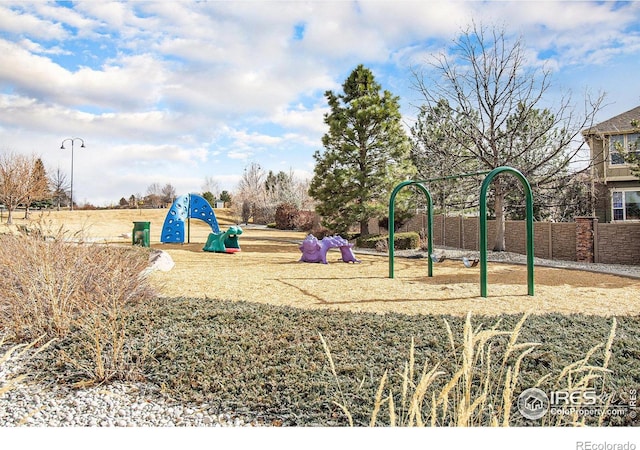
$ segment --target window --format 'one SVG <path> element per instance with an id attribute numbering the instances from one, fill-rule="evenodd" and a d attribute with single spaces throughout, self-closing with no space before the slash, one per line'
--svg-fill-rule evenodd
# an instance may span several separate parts
<path id="1" fill-rule="evenodd" d="M 635 133 L 627 136 L 627 145 L 630 151 L 634 151 L 636 154 L 640 154 L 640 133 Z"/>
<path id="2" fill-rule="evenodd" d="M 615 135 L 610 137 L 609 141 L 610 147 L 610 156 L 612 165 L 617 165 L 624 164 L 624 159 L 619 152 L 619 148 L 624 148 L 624 135 Z"/>
<path id="3" fill-rule="evenodd" d="M 620 135 L 613 135 L 609 137 L 610 161 L 610 165 L 621 165 L 625 164 L 624 156 L 620 153 L 620 149 L 634 153 L 636 158 L 640 158 L 640 133 L 632 133 L 634 134 Z"/>
<path id="4" fill-rule="evenodd" d="M 623 209 L 624 201 L 624 192 L 613 192 L 612 204 L 613 206 L 613 220 L 624 220 L 624 207 Z"/>
<path id="5" fill-rule="evenodd" d="M 614 191 L 612 194 L 613 221 L 636 220 L 640 220 L 640 191 Z"/>

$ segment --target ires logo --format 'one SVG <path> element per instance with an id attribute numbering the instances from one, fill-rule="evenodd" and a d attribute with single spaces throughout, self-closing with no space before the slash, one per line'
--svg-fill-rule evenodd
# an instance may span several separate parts
<path id="1" fill-rule="evenodd" d="M 605 399 L 602 395 L 598 395 L 595 389 L 569 390 L 563 390 L 553 391 L 548 394 L 538 388 L 529 388 L 522 392 L 518 398 L 517 406 L 523 417 L 532 420 L 540 419 L 549 412 L 554 415 L 563 414 L 569 414 L 574 412 L 578 409 L 581 411 L 591 407 L 597 407 L 603 404 Z"/>
<path id="2" fill-rule="evenodd" d="M 518 398 L 517 405 L 519 410 L 523 417 L 532 420 L 540 419 L 546 414 L 549 409 L 550 402 L 546 393 L 540 389 L 536 388 L 529 388 L 522 392 Z"/>
<path id="3" fill-rule="evenodd" d="M 549 400 L 551 407 L 576 406 L 590 406 L 598 404 L 599 397 L 594 389 L 585 389 L 583 390 L 578 390 L 572 391 L 564 390 L 551 392 L 549 396 Z"/>

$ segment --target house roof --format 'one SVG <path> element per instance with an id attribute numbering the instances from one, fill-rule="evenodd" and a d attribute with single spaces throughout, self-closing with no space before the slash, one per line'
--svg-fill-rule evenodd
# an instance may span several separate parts
<path id="1" fill-rule="evenodd" d="M 640 105 L 632 109 L 593 126 L 593 127 L 583 130 L 582 134 L 586 136 L 594 134 L 604 134 L 625 133 L 638 130 L 631 125 L 631 120 L 640 120 Z"/>

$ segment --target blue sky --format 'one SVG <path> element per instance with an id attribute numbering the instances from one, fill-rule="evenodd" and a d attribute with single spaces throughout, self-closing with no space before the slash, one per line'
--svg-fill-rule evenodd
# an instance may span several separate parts
<path id="1" fill-rule="evenodd" d="M 324 91 L 340 91 L 342 82 L 359 63 L 371 68 L 382 87 L 399 96 L 405 122 L 410 126 L 421 98 L 412 89 L 411 67 L 419 67 L 433 54 L 443 52 L 459 32 L 473 21 L 487 25 L 504 26 L 509 36 L 523 38 L 531 66 L 545 64 L 553 71 L 551 98 L 570 89 L 579 109 L 585 91 L 606 92 L 605 106 L 597 116 L 598 122 L 640 105 L 640 2 L 516 1 L 391 1 L 377 0 L 293 1 L 229 0 L 211 1 L 53 2 L 0 0 L 0 150 L 39 155 L 49 170 L 59 169 L 70 174 L 71 151 L 59 149 L 63 138 L 82 137 L 87 148 L 74 151 L 74 200 L 106 206 L 132 194 L 145 194 L 150 183 L 172 183 L 179 194 L 201 191 L 206 176 L 214 179 L 221 189 L 234 190 L 245 166 L 256 161 L 266 170 L 293 172 L 302 179 L 313 175 L 313 152 L 321 148 L 321 138 L 326 129 L 322 118 L 327 109 Z"/>

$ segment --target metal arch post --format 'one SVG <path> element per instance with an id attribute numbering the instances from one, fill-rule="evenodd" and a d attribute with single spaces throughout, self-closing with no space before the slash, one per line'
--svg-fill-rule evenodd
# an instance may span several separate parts
<path id="1" fill-rule="evenodd" d="M 528 296 L 534 296 L 534 255 L 533 232 L 533 197 L 531 187 L 529 183 L 522 173 L 516 169 L 506 166 L 501 166 L 491 171 L 485 178 L 482 184 L 480 195 L 480 288 L 482 297 L 487 297 L 487 227 L 486 223 L 487 197 L 487 190 L 494 177 L 499 174 L 505 172 L 513 174 L 519 179 L 525 190 L 526 208 L 526 228 L 527 250 L 527 268 Z"/>
<path id="2" fill-rule="evenodd" d="M 187 207 L 187 243 L 190 244 L 190 229 L 191 209 L 191 193 L 188 194 Z"/>
<path id="3" fill-rule="evenodd" d="M 433 241 L 432 237 L 433 219 L 432 197 L 428 190 L 422 185 L 420 181 L 409 180 L 400 183 L 395 187 L 391 194 L 389 202 L 389 241 L 388 246 L 389 252 L 389 278 L 394 278 L 394 257 L 395 215 L 395 199 L 399 191 L 406 186 L 415 185 L 424 193 L 427 199 L 427 244 L 429 256 L 428 259 L 428 276 L 432 277 L 433 262 L 430 256 L 433 250 Z"/>

